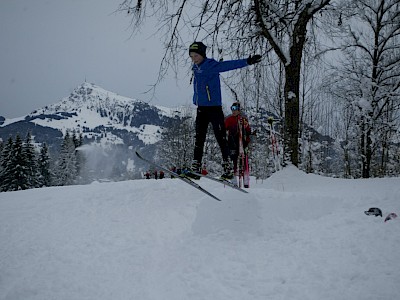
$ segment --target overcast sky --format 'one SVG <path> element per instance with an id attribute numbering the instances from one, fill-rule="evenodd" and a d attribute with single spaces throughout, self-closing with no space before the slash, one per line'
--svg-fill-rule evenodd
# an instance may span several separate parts
<path id="1" fill-rule="evenodd" d="M 176 81 L 172 70 L 168 77 L 157 89 L 156 98 L 152 99 L 150 94 L 142 94 L 156 81 L 160 62 L 164 50 L 160 36 L 152 36 L 155 27 L 148 26 L 143 29 L 143 33 L 131 38 L 130 19 L 121 13 L 113 14 L 123 0 L 0 0 L 0 115 L 9 118 L 19 117 L 27 114 L 36 109 L 59 101 L 70 94 L 73 89 L 85 81 L 96 84 L 107 90 L 129 97 L 169 107 L 191 104 L 192 91 L 187 74 L 191 64 L 188 59 L 188 65 Z"/>

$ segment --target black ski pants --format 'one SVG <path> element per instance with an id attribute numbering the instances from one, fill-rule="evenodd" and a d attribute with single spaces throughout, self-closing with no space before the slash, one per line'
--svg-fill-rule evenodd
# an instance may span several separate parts
<path id="1" fill-rule="evenodd" d="M 201 164 L 203 155 L 205 141 L 209 123 L 211 123 L 213 128 L 214 134 L 221 150 L 222 156 L 224 161 L 228 161 L 229 151 L 228 145 L 226 137 L 226 131 L 224 121 L 225 119 L 222 108 L 221 106 L 201 106 L 197 108 L 196 122 L 195 126 L 196 130 L 195 141 L 194 156 L 194 160 Z"/>

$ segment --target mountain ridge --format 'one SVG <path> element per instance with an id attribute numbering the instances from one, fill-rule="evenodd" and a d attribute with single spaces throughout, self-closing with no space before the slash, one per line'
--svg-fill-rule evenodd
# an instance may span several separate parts
<path id="1" fill-rule="evenodd" d="M 17 118 L 10 119 L 2 118 L 2 123 L 0 128 L 4 128 L 18 122 L 31 122 L 38 126 L 48 127 L 59 130 L 63 133 L 68 130 L 82 133 L 84 137 L 90 137 L 89 132 L 94 131 L 99 127 L 106 128 L 114 128 L 120 130 L 125 130 L 133 133 L 144 132 L 146 125 L 152 126 L 165 127 L 171 120 L 179 117 L 179 112 L 174 109 L 155 105 L 151 105 L 145 102 L 119 95 L 113 92 L 108 91 L 94 84 L 86 82 L 76 88 L 69 96 L 65 97 L 58 102 L 35 110 L 27 115 Z"/>
<path id="2" fill-rule="evenodd" d="M 107 149 L 110 153 L 101 156 L 104 160 L 102 164 L 123 165 L 116 169 L 125 172 L 128 166 L 136 165 L 128 162 L 136 159 L 133 150 L 137 149 L 144 150 L 150 155 L 154 155 L 157 143 L 161 140 L 163 131 L 175 122 L 180 120 L 180 110 L 161 106 L 151 105 L 145 102 L 116 94 L 92 83 L 84 82 L 72 91 L 70 95 L 53 104 L 37 109 L 25 116 L 11 119 L 0 118 L 0 139 L 5 141 L 10 137 L 15 137 L 17 133 L 24 138 L 29 131 L 31 133 L 33 142 L 39 146 L 45 143 L 49 146 L 50 153 L 55 157 L 61 145 L 63 137 L 67 131 L 82 135 L 85 144 L 101 145 L 102 150 Z M 137 162 L 138 166 L 143 166 L 141 162 Z"/>

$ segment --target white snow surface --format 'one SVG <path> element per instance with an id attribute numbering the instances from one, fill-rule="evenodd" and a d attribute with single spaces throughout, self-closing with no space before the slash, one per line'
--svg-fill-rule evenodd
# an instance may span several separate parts
<path id="1" fill-rule="evenodd" d="M 293 167 L 287 167 L 263 182 L 253 182 L 247 195 L 203 178 L 198 183 L 222 199 L 220 203 L 177 179 L 139 180 L 111 183 L 95 183 L 83 186 L 54 187 L 14 192 L 0 192 L 0 300 L 55 299 L 59 300 L 84 299 L 103 300 L 148 299 L 210 299 L 329 300 L 348 299 L 355 300 L 400 299 L 400 217 L 384 223 L 384 218 L 364 215 L 364 211 L 371 207 L 381 207 L 385 217 L 390 212 L 400 213 L 400 178 L 357 180 L 334 179 L 304 173 Z"/>

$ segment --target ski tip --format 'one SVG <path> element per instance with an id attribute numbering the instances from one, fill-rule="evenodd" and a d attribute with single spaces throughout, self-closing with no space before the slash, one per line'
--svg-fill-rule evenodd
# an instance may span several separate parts
<path id="1" fill-rule="evenodd" d="M 217 197 L 213 195 L 208 195 L 212 197 L 211 198 L 215 199 L 215 200 L 223 202 L 222 201 L 222 200 Z"/>

